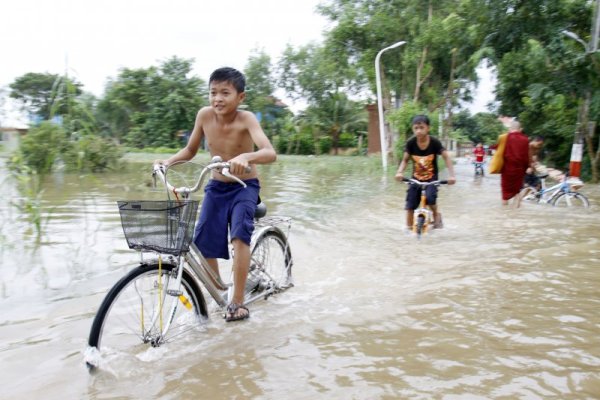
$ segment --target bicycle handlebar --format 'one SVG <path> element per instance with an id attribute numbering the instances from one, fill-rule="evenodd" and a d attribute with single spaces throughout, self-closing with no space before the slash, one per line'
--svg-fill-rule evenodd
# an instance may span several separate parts
<path id="1" fill-rule="evenodd" d="M 403 178 L 402 181 L 411 184 L 422 186 L 436 185 L 437 186 L 444 184 L 448 184 L 448 180 L 438 180 L 434 181 L 426 182 L 419 181 L 413 178 Z"/>
<path id="2" fill-rule="evenodd" d="M 152 174 L 154 178 L 159 177 L 169 191 L 181 194 L 185 197 L 199 190 L 205 178 L 206 174 L 210 171 L 216 171 L 225 176 L 239 183 L 244 187 L 248 187 L 241 179 L 236 176 L 231 174 L 229 170 L 230 166 L 230 162 L 223 162 L 221 156 L 216 156 L 211 159 L 209 164 L 204 167 L 196 183 L 193 187 L 188 187 L 184 186 L 180 187 L 173 187 L 167 180 L 166 175 L 167 167 L 161 164 L 155 164 L 153 167 L 153 172 Z M 251 167 L 247 167 L 245 172 L 251 172 Z"/>

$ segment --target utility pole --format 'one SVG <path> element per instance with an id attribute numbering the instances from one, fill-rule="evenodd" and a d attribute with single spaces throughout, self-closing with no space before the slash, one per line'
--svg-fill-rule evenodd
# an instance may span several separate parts
<path id="1" fill-rule="evenodd" d="M 576 129 L 571 153 L 569 171 L 569 176 L 580 178 L 581 172 L 581 164 L 583 156 L 584 137 L 589 125 L 589 112 L 591 104 L 591 94 L 588 88 L 585 95 L 578 114 L 578 123 Z M 563 30 L 562 33 L 566 36 L 574 40 L 583 45 L 586 56 L 592 57 L 591 62 L 594 62 L 593 56 L 598 50 L 600 31 L 600 0 L 596 0 L 592 18 L 591 31 L 591 37 L 589 43 L 584 42 L 578 35 L 572 32 Z"/>

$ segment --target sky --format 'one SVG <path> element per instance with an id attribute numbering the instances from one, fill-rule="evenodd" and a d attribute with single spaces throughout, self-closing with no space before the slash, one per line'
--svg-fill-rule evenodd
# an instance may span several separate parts
<path id="1" fill-rule="evenodd" d="M 329 22 L 315 11 L 320 0 L 52 0 L 1 0 L 0 5 L 0 50 L 3 60 L 0 64 L 0 88 L 5 90 L 18 77 L 30 72 L 65 74 L 83 84 L 83 90 L 102 96 L 107 79 L 116 77 L 121 68 L 145 68 L 158 65 L 172 56 L 194 60 L 194 74 L 207 81 L 211 71 L 222 66 L 229 66 L 242 70 L 253 51 L 262 49 L 271 56 L 272 63 L 276 63 L 288 43 L 296 47 L 312 42 L 320 42 Z M 14 105 L 4 102 L 5 114 L 14 115 Z M 487 101 L 481 100 L 482 108 Z"/>

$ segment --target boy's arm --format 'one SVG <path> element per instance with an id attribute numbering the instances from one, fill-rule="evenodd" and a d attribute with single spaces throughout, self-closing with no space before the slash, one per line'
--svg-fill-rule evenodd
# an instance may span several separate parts
<path id="1" fill-rule="evenodd" d="M 400 181 L 404 178 L 403 174 L 406 167 L 408 163 L 409 158 L 409 154 L 405 151 L 403 154 L 403 157 L 399 167 L 396 173 L 395 178 L 396 180 Z"/>
<path id="2" fill-rule="evenodd" d="M 454 184 L 456 181 L 453 165 L 453 163 L 449 154 L 447 150 L 443 150 L 442 154 L 442 158 L 444 159 L 446 167 L 447 167 L 449 174 L 448 180 L 448 184 Z"/>
<path id="3" fill-rule="evenodd" d="M 201 124 L 203 109 L 200 109 L 197 114 L 193 130 L 188 141 L 187 145 L 172 156 L 166 160 L 160 161 L 159 162 L 166 166 L 170 165 L 176 162 L 183 161 L 188 161 L 192 159 L 196 154 L 200 146 L 202 137 L 204 133 L 202 127 L 202 122 Z"/>
<path id="4" fill-rule="evenodd" d="M 243 122 L 247 129 L 257 149 L 256 151 L 241 154 L 228 161 L 231 163 L 231 172 L 236 175 L 244 173 L 247 167 L 251 164 L 267 164 L 275 161 L 277 157 L 276 153 L 271 143 L 264 132 L 255 116 L 250 112 L 245 112 L 243 116 Z"/>

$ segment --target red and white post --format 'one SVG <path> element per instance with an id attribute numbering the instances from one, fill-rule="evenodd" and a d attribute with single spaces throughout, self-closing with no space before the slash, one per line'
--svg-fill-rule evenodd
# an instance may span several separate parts
<path id="1" fill-rule="evenodd" d="M 573 143 L 570 160 L 569 177 L 575 177 L 580 178 L 581 174 L 581 167 L 583 152 L 583 143 Z"/>

